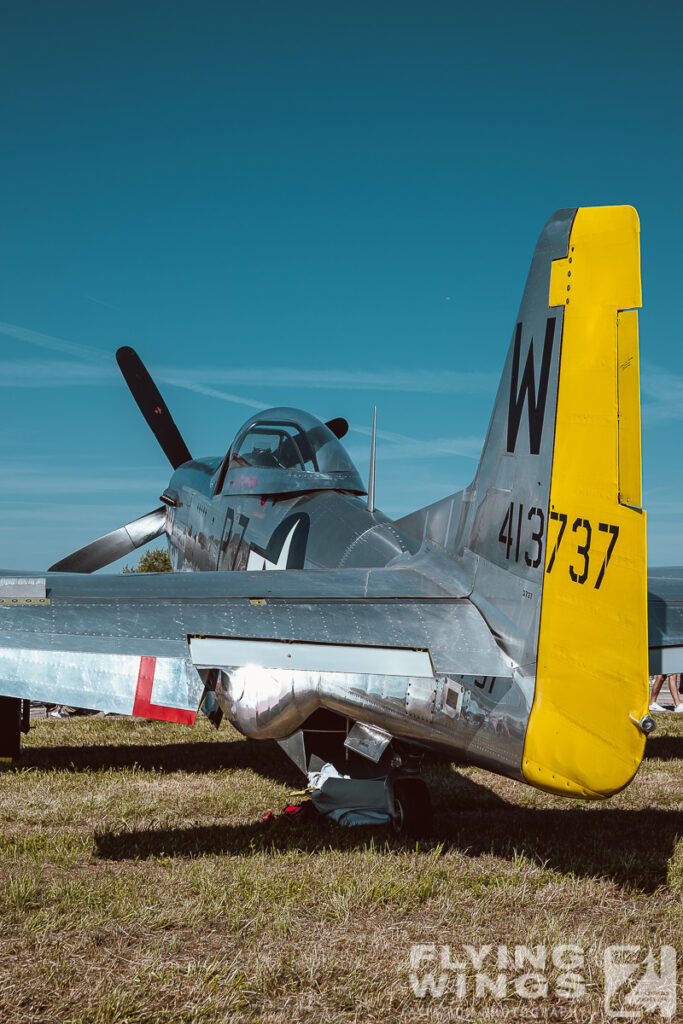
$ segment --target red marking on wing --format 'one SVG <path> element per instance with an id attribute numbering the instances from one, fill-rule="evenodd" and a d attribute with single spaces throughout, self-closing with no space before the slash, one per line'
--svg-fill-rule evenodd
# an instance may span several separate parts
<path id="1" fill-rule="evenodd" d="M 133 710 L 133 716 L 151 718 L 159 720 L 187 724 L 194 724 L 197 712 L 188 710 L 151 704 L 151 699 L 156 663 L 156 657 L 141 657 Z"/>

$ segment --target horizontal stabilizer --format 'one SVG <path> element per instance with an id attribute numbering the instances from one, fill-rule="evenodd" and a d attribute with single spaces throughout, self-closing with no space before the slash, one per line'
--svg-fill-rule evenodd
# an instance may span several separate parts
<path id="1" fill-rule="evenodd" d="M 245 734 L 280 738 L 300 727 L 289 719 L 321 706 L 371 725 L 383 721 L 394 736 L 451 749 L 454 735 L 461 734 L 461 748 L 479 763 L 513 770 L 532 697 L 526 685 L 519 682 L 477 609 L 466 599 L 438 591 L 422 573 L 397 569 L 308 571 L 278 571 L 107 576 L 45 575 L 45 604 L 0 604 L 0 694 L 179 721 L 191 721 L 204 692 L 200 671 L 222 669 L 216 694 L 235 706 L 232 719 Z M 271 697 L 279 686 L 297 693 L 295 700 L 271 703 L 272 723 L 251 718 L 251 702 L 263 691 Z M 481 719 L 494 704 L 505 718 L 520 724 L 497 733 L 479 730 Z M 230 685 L 245 686 L 244 698 L 234 702 L 225 696 Z"/>

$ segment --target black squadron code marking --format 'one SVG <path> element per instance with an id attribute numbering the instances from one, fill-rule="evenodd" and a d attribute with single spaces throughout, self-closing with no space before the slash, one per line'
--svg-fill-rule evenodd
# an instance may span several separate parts
<path id="1" fill-rule="evenodd" d="M 272 534 L 266 548 L 246 539 L 246 533 L 251 521 L 244 513 L 237 513 L 229 506 L 227 509 L 221 544 L 221 569 L 234 571 L 245 568 L 250 554 L 254 552 L 273 566 L 278 566 L 286 540 L 291 535 L 286 568 L 304 569 L 305 563 L 305 555 L 310 527 L 310 517 L 308 513 L 300 512 L 288 516 L 279 523 Z"/>
<path id="2" fill-rule="evenodd" d="M 244 542 L 245 534 L 250 521 L 248 517 L 241 513 L 237 513 L 237 530 L 235 530 L 235 511 L 228 506 L 221 545 L 224 554 L 223 563 L 220 567 L 225 570 L 233 571 L 237 569 L 239 554 Z M 238 538 L 238 532 L 241 527 L 241 534 Z"/>
<path id="3" fill-rule="evenodd" d="M 486 677 L 481 677 L 481 681 L 479 678 L 474 678 L 473 682 L 476 687 L 483 689 L 488 685 L 488 693 L 492 694 L 497 677 L 492 677 L 484 676 Z"/>
<path id="4" fill-rule="evenodd" d="M 529 437 L 530 454 L 538 455 L 540 450 L 556 321 L 556 317 L 548 317 L 546 324 L 545 335 L 538 388 L 536 393 L 533 336 L 531 339 L 521 382 L 519 383 L 522 331 L 522 322 L 518 323 L 515 330 L 509 401 L 507 432 L 507 451 L 512 454 L 515 450 L 525 400 L 528 407 Z"/>

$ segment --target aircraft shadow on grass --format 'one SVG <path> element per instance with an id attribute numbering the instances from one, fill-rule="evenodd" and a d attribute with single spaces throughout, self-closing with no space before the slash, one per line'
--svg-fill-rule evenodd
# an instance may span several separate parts
<path id="1" fill-rule="evenodd" d="M 523 807 L 503 799 L 491 789 L 435 762 L 430 785 L 436 810 L 433 834 L 419 842 L 419 849 L 427 854 L 438 845 L 474 857 L 489 853 L 509 859 L 522 855 L 554 871 L 611 880 L 621 886 L 651 892 L 667 882 L 667 869 L 678 837 L 683 835 L 683 812 L 666 809 L 619 809 L 604 805 L 558 808 Z M 359 850 L 371 842 L 397 849 L 415 849 L 415 840 L 396 836 L 388 830 L 364 827 L 350 829 L 311 819 L 299 824 L 279 818 L 272 822 L 258 821 L 242 825 L 211 825 L 98 832 L 94 839 L 99 858 L 117 860 L 163 856 L 192 857 L 224 853 L 251 856 L 255 850 L 298 850 L 312 854 L 330 847 Z M 137 766 L 162 772 L 210 773 L 219 770 L 249 770 L 299 790 L 303 778 L 275 743 L 241 740 L 228 743 L 187 743 L 153 746 L 147 745 L 25 748 L 19 768 L 32 767 L 73 772 L 92 772 Z M 648 740 L 646 757 L 672 759 L 683 755 L 682 737 L 656 737 Z"/>
<path id="2" fill-rule="evenodd" d="M 683 831 L 683 812 L 662 810 L 599 810 L 522 808 L 501 801 L 502 808 L 448 814 L 436 822 L 432 836 L 419 841 L 419 851 L 427 855 L 439 844 L 446 851 L 458 850 L 472 857 L 488 853 L 511 860 L 522 855 L 551 871 L 611 880 L 623 888 L 652 892 L 667 882 L 667 868 L 677 840 Z M 272 824 L 260 821 L 244 825 L 217 825 L 101 832 L 95 836 L 97 856 L 110 860 L 142 859 L 163 856 L 192 857 L 221 854 L 252 856 L 256 850 L 294 850 L 314 854 L 330 848 L 357 849 L 368 846 L 372 838 L 379 847 L 386 843 L 393 849 L 415 849 L 415 839 L 394 836 L 385 829 L 363 828 L 348 829 L 322 822 L 291 823 L 278 819 Z"/>
<path id="3" fill-rule="evenodd" d="M 683 759 L 683 736 L 659 736 L 655 735 L 649 737 L 646 744 L 644 758 L 647 759 L 672 760 Z"/>
<path id="4" fill-rule="evenodd" d="M 444 805 L 437 803 L 433 833 L 428 838 L 419 840 L 419 851 L 426 855 L 440 845 L 444 851 L 460 851 L 470 857 L 491 854 L 511 860 L 521 856 L 552 871 L 584 877 L 609 879 L 624 888 L 652 892 L 667 882 L 669 865 L 677 840 L 683 833 L 683 812 L 663 809 L 623 810 L 606 807 L 584 808 L 528 808 L 506 802 L 485 787 L 459 775 Z M 190 857 L 221 854 L 252 856 L 255 851 L 295 850 L 313 854 L 329 849 L 363 849 L 372 841 L 381 848 L 415 850 L 415 838 L 397 836 L 387 828 L 346 828 L 321 820 L 289 821 L 282 817 L 270 822 L 261 820 L 243 825 L 214 825 L 99 832 L 94 838 L 98 857 L 110 860 L 142 859 L 163 856 Z"/>
<path id="5" fill-rule="evenodd" d="M 302 785 L 302 777 L 298 770 L 274 742 L 241 740 L 223 743 L 195 742 L 153 745 L 145 744 L 34 747 L 22 749 L 21 760 L 16 764 L 17 771 L 27 767 L 70 772 L 94 772 L 116 769 L 136 768 L 164 773 L 204 774 L 224 770 L 252 770 L 277 782 L 300 789 Z"/>
<path id="6" fill-rule="evenodd" d="M 667 883 L 667 869 L 677 840 L 683 831 L 683 812 L 660 810 L 624 810 L 534 809 L 505 805 L 503 809 L 463 812 L 436 823 L 432 836 L 419 841 L 419 851 L 426 855 L 440 844 L 445 852 L 459 850 L 472 858 L 486 853 L 512 860 L 523 854 L 528 860 L 556 872 L 610 880 L 624 888 L 652 892 Z M 95 836 L 96 855 L 107 860 L 143 859 L 162 856 L 192 857 L 221 854 L 252 856 L 258 850 L 294 850 L 314 854 L 330 848 L 351 849 L 367 847 L 372 839 L 380 847 L 386 843 L 393 849 L 415 850 L 415 839 L 394 836 L 385 829 L 361 827 L 349 829 L 323 822 L 290 823 L 279 819 L 272 824 L 260 821 L 244 825 L 217 825 L 101 832 Z"/>

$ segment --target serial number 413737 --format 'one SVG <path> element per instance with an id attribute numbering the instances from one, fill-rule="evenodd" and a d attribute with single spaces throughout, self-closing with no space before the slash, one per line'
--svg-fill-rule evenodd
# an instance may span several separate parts
<path id="1" fill-rule="evenodd" d="M 531 507 L 525 513 L 524 506 L 520 503 L 510 502 L 501 526 L 498 539 L 505 549 L 505 558 L 519 563 L 522 553 L 527 566 L 534 568 L 540 566 L 543 555 L 545 516 L 541 508 Z M 594 528 L 589 519 L 579 515 L 573 521 L 570 532 L 574 534 L 571 558 L 568 568 L 570 579 L 576 584 L 585 584 L 589 578 L 591 563 L 591 545 L 594 534 Z M 619 534 L 619 526 L 599 521 L 597 525 L 598 533 L 606 534 L 607 548 L 597 556 L 602 559 L 593 585 L 595 589 L 600 589 L 615 548 Z M 556 563 L 568 523 L 568 516 L 565 512 L 550 511 L 550 520 L 559 523 L 557 535 L 548 560 L 546 573 L 551 573 Z"/>

